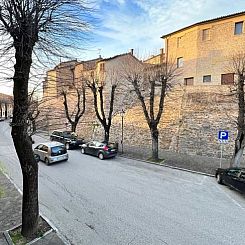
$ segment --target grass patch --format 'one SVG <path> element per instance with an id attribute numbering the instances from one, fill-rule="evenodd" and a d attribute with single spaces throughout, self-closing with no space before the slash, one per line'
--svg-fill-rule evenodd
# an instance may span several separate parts
<path id="1" fill-rule="evenodd" d="M 0 160 L 0 172 L 2 173 L 6 173 L 6 170 L 2 162 Z"/>
<path id="2" fill-rule="evenodd" d="M 164 159 L 162 158 L 154 159 L 151 157 L 146 160 L 148 161 L 155 162 L 156 163 L 160 163 L 164 161 Z"/>
<path id="3" fill-rule="evenodd" d="M 11 233 L 11 238 L 13 243 L 17 245 L 23 245 L 27 243 L 27 239 L 25 238 L 21 235 L 21 231 L 20 230 L 16 230 L 12 232 Z"/>
<path id="4" fill-rule="evenodd" d="M 46 221 L 42 218 L 40 218 L 37 232 L 32 236 L 34 237 L 27 238 L 23 237 L 21 233 L 21 226 L 18 227 L 13 230 L 9 231 L 9 234 L 13 243 L 16 245 L 24 245 L 27 243 L 28 243 L 37 238 L 39 238 L 43 237 L 44 234 L 51 229 L 52 229 Z"/>

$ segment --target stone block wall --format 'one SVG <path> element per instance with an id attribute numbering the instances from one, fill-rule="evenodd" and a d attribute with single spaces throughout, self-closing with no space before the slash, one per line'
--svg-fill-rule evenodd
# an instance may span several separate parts
<path id="1" fill-rule="evenodd" d="M 220 157 L 220 144 L 218 140 L 218 130 L 228 130 L 230 139 L 228 143 L 224 145 L 223 157 L 230 158 L 233 152 L 234 142 L 236 135 L 236 126 L 235 122 L 237 115 L 237 107 L 233 97 L 229 96 L 230 90 L 229 86 L 212 85 L 208 86 L 178 86 L 168 93 L 166 97 L 163 116 L 159 124 L 159 148 L 165 150 L 169 150 L 173 152 L 212 157 Z M 123 129 L 123 142 L 124 148 L 145 147 L 151 149 L 151 137 L 150 132 L 140 105 L 139 104 L 127 109 L 123 117 L 124 125 L 122 130 L 122 118 L 120 114 L 115 115 L 112 122 L 110 140 L 118 142 L 121 150 L 122 132 Z M 79 124 L 77 130 L 78 134 L 88 140 L 94 139 L 103 140 L 103 129 L 97 120 L 94 111 L 92 97 L 88 97 L 87 102 L 86 111 Z M 49 130 L 59 129 L 62 130 L 68 129 L 65 124 L 67 121 L 65 117 L 64 110 L 61 99 L 55 98 L 55 102 L 53 101 L 49 106 Z M 51 120 L 51 115 L 59 115 Z"/>
<path id="2" fill-rule="evenodd" d="M 220 157 L 220 144 L 218 140 L 218 130 L 229 130 L 229 142 L 223 145 L 223 156 L 229 159 L 232 155 L 236 131 L 236 126 L 235 122 L 237 114 L 237 106 L 234 102 L 234 98 L 228 96 L 230 90 L 228 86 L 196 86 L 188 87 L 179 87 L 169 93 L 166 99 L 163 116 L 159 124 L 159 145 L 160 149 L 168 150 L 181 153 L 185 153 L 191 155 L 197 155 L 215 157 Z M 140 106 L 137 106 L 128 110 L 124 116 L 124 124 L 123 133 L 124 135 L 123 144 L 128 147 L 133 146 L 147 146 L 151 149 L 151 138 L 149 129 Z M 121 142 L 121 117 L 117 115 L 114 119 L 111 131 L 111 140 Z"/>

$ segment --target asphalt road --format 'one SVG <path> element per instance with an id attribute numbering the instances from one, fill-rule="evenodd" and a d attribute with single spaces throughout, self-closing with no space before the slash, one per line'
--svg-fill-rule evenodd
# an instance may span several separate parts
<path id="1" fill-rule="evenodd" d="M 43 162 L 39 162 L 39 195 L 41 212 L 50 219 L 71 244 L 82 245 L 158 245 L 166 244 L 171 245 L 232 245 L 245 245 L 244 232 L 245 198 L 236 192 L 224 186 L 216 184 L 215 179 L 210 177 L 189 173 L 118 157 L 115 159 L 103 160 L 90 156 L 81 154 L 79 150 L 69 151 L 70 158 L 67 162 L 63 162 L 47 166 Z M 1 166 L 21 189 L 21 174 L 19 165 L 10 136 L 10 128 L 6 122 L 0 122 L 0 154 Z M 43 141 L 42 138 L 37 137 L 35 141 Z"/>

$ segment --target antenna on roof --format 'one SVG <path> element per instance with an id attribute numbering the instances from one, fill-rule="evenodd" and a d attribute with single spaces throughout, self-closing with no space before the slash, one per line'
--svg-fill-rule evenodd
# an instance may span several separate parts
<path id="1" fill-rule="evenodd" d="M 99 57 L 101 57 L 101 47 L 100 49 L 99 47 L 98 52 Z"/>

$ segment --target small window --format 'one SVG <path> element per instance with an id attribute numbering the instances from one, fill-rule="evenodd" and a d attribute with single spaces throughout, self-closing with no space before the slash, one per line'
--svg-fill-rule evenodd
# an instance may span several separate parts
<path id="1" fill-rule="evenodd" d="M 243 32 L 243 22 L 239 22 L 235 23 L 235 29 L 234 34 L 237 35 L 244 33 Z"/>
<path id="2" fill-rule="evenodd" d="M 182 37 L 177 37 L 177 48 L 181 47 L 182 43 Z"/>
<path id="3" fill-rule="evenodd" d="M 48 146 L 43 145 L 43 147 L 39 150 L 45 151 L 43 152 L 48 152 Z"/>
<path id="4" fill-rule="evenodd" d="M 236 169 L 232 169 L 228 171 L 227 170 L 227 175 L 235 177 L 239 177 L 238 176 L 241 171 L 242 170 Z"/>
<path id="5" fill-rule="evenodd" d="M 203 83 L 210 82 L 211 82 L 211 75 L 207 75 L 203 76 Z"/>
<path id="6" fill-rule="evenodd" d="M 178 59 L 177 57 L 177 68 L 183 67 L 183 61 L 184 63 L 183 57 L 179 57 Z"/>
<path id="7" fill-rule="evenodd" d="M 190 77 L 188 78 L 184 78 L 184 85 L 189 86 L 189 85 L 193 85 L 194 83 L 194 77 Z"/>
<path id="8" fill-rule="evenodd" d="M 210 29 L 206 29 L 202 30 L 202 40 L 205 41 L 210 40 Z"/>
<path id="9" fill-rule="evenodd" d="M 106 64 L 102 63 L 100 65 L 100 70 L 101 72 L 105 70 L 105 65 Z"/>
<path id="10" fill-rule="evenodd" d="M 221 85 L 233 85 L 234 83 L 234 73 L 229 73 L 225 74 L 221 74 Z"/>

